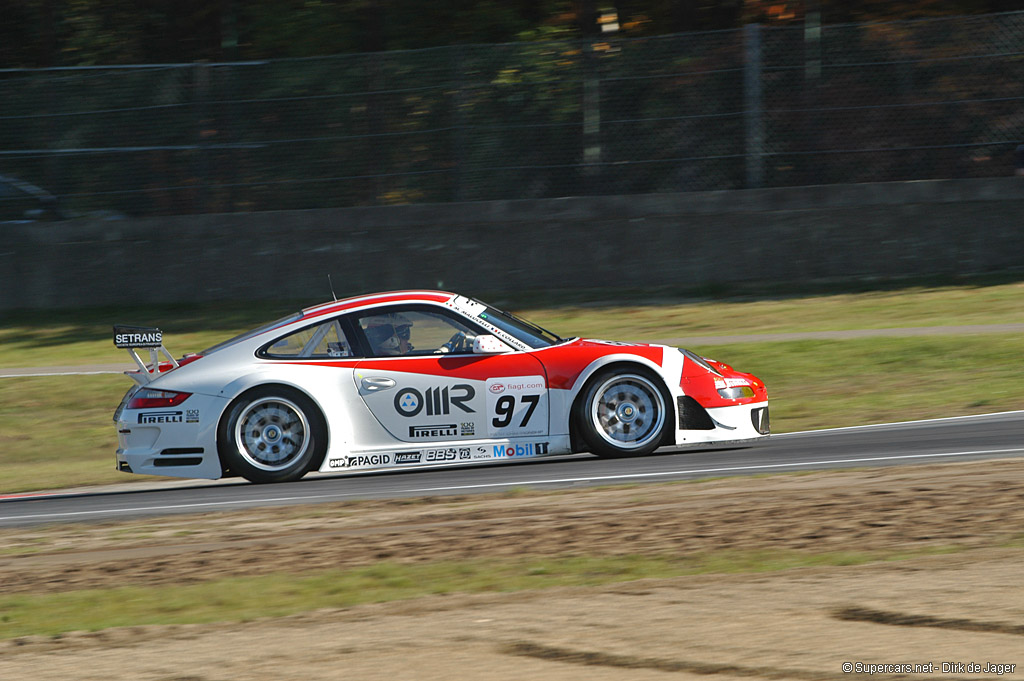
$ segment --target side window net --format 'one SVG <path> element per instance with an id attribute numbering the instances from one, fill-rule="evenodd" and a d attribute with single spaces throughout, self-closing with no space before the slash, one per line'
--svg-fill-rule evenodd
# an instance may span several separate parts
<path id="1" fill-rule="evenodd" d="M 386 312 L 367 315 L 359 318 L 357 323 L 365 335 L 370 346 L 372 356 L 416 356 L 442 354 L 471 354 L 473 339 L 478 331 L 443 313 L 423 310 L 398 308 Z"/>
<path id="2" fill-rule="evenodd" d="M 318 325 L 306 328 L 279 339 L 266 348 L 262 354 L 272 358 L 303 359 L 336 359 L 354 356 L 351 347 L 336 319 Z"/>

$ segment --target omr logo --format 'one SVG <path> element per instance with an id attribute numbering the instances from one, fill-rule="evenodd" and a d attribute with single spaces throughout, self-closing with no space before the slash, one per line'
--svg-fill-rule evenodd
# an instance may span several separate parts
<path id="1" fill-rule="evenodd" d="M 395 395 L 394 406 L 397 412 L 404 417 L 414 417 L 425 409 L 428 416 L 448 415 L 453 406 L 468 414 L 476 411 L 466 403 L 472 400 L 475 396 L 475 390 L 470 384 L 457 384 L 450 387 L 433 387 L 426 390 L 425 395 L 415 388 L 405 388 Z"/>
<path id="2" fill-rule="evenodd" d="M 421 409 L 422 395 L 415 389 L 410 388 L 404 390 L 397 395 L 395 401 L 396 410 L 401 414 L 405 416 L 415 416 Z"/>

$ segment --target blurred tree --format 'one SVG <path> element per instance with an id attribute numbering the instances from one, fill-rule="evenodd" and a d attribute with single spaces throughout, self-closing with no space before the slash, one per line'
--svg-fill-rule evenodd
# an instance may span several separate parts
<path id="1" fill-rule="evenodd" d="M 802 23 L 809 5 L 818 7 L 824 24 L 1001 12 L 1021 9 L 1020 0 L 434 0 L 428 4 L 418 0 L 85 0 L 0 0 L 0 67 L 181 62 L 316 56 L 330 54 L 422 48 L 454 44 L 491 43 L 585 35 L 599 12 L 615 11 L 624 37 L 735 28 L 747 22 Z"/>
<path id="2" fill-rule="evenodd" d="M 17 0 L 0 0 L 0 14 L 3 18 L 0 22 L 0 67 L 53 66 L 54 38 L 53 33 L 56 22 L 52 17 L 54 1 L 38 2 L 21 2 Z"/>

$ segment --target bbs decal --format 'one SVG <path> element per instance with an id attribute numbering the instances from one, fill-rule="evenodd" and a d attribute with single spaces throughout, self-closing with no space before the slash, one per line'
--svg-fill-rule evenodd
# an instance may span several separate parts
<path id="1" fill-rule="evenodd" d="M 431 450 L 425 451 L 425 461 L 430 462 L 437 462 L 454 461 L 458 459 L 458 450 L 454 448 L 447 448 L 449 449 Z"/>

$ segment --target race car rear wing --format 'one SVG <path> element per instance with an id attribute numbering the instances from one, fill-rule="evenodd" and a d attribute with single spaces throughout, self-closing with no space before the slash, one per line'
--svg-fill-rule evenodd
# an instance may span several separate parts
<path id="1" fill-rule="evenodd" d="M 162 332 L 159 328 L 122 325 L 115 325 L 113 329 L 114 335 L 113 339 L 116 347 L 126 349 L 140 369 L 140 372 L 125 372 L 141 385 L 145 385 L 155 379 L 161 371 L 160 353 L 170 361 L 170 366 L 165 366 L 164 371 L 179 367 L 179 362 L 164 348 L 162 340 Z M 150 362 L 145 363 L 138 353 L 139 349 L 148 349 Z"/>

